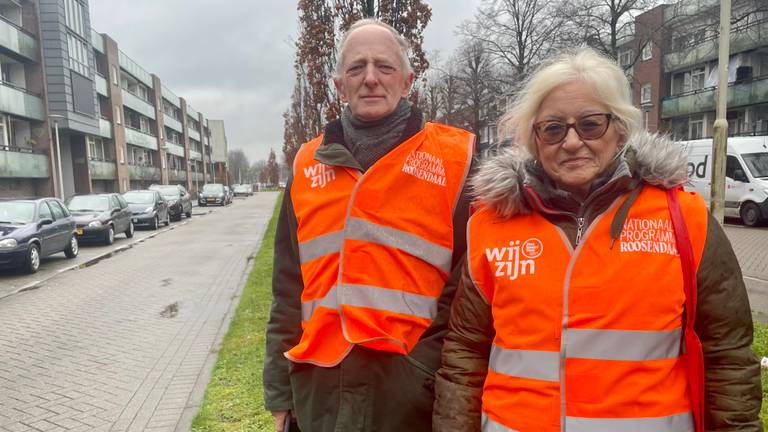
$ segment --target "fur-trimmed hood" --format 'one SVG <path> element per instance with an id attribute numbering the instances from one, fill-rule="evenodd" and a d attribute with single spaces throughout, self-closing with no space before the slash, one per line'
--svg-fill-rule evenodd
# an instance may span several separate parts
<path id="1" fill-rule="evenodd" d="M 527 152 L 515 147 L 504 148 L 498 155 L 483 162 L 471 180 L 473 195 L 484 205 L 492 208 L 503 217 L 510 217 L 519 214 L 529 213 L 530 209 L 522 193 L 524 186 L 531 186 L 540 193 L 547 180 L 545 175 L 533 157 Z M 627 142 L 614 171 L 611 181 L 619 177 L 631 177 L 649 184 L 662 186 L 667 188 L 683 184 L 687 181 L 687 155 L 683 147 L 671 141 L 668 137 L 642 131 L 630 137 Z"/>

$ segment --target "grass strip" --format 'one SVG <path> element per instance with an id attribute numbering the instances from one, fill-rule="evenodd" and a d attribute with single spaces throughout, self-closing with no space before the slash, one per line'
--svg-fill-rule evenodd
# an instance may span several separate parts
<path id="1" fill-rule="evenodd" d="M 243 290 L 239 305 L 222 344 L 212 376 L 205 393 L 203 402 L 193 422 L 192 432 L 249 431 L 274 431 L 274 424 L 271 414 L 263 409 L 262 372 L 265 347 L 265 331 L 272 299 L 271 284 L 275 232 L 280 205 L 283 198 L 281 193 L 277 203 L 260 248 L 254 260 L 253 267 Z"/>

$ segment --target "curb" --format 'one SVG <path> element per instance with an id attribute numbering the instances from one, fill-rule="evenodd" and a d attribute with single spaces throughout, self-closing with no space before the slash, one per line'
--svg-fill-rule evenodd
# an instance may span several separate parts
<path id="1" fill-rule="evenodd" d="M 7 298 L 16 294 L 41 288 L 46 282 L 63 273 L 75 270 L 83 269 L 92 266 L 105 259 L 111 258 L 113 256 L 130 249 L 137 245 L 142 243 L 161 234 L 181 227 L 191 222 L 188 218 L 184 222 L 169 226 L 140 239 L 133 240 L 128 244 L 120 246 L 114 249 L 91 258 L 84 262 L 60 269 L 44 279 L 38 280 L 17 289 L 5 295 L 0 295 L 0 300 Z"/>

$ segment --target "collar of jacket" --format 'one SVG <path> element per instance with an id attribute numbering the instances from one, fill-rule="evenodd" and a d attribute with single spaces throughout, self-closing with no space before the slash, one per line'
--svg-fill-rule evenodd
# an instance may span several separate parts
<path id="1" fill-rule="evenodd" d="M 315 154 L 315 160 L 327 165 L 348 167 L 362 172 L 362 168 L 346 146 L 341 122 L 338 118 L 327 124 L 325 128 L 322 142 Z M 423 113 L 416 107 L 412 106 L 412 113 L 399 140 L 400 144 L 410 138 L 423 129 L 424 125 Z"/>
<path id="2" fill-rule="evenodd" d="M 482 205 L 492 208 L 502 217 L 511 217 L 518 214 L 527 214 L 534 210 L 547 215 L 565 215 L 573 217 L 584 217 L 589 221 L 623 193 L 638 189 L 645 183 L 668 188 L 684 184 L 687 180 L 687 158 L 683 147 L 663 136 L 642 131 L 631 136 L 626 142 L 627 150 L 613 165 L 606 175 L 602 176 L 595 181 L 588 196 L 582 204 L 568 193 L 557 188 L 538 163 L 531 155 L 516 148 L 505 148 L 498 155 L 483 162 L 472 181 L 473 195 Z M 616 217 L 625 218 L 631 201 Z"/>

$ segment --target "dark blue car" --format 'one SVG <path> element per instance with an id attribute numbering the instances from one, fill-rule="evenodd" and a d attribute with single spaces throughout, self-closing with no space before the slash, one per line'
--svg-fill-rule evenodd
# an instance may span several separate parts
<path id="1" fill-rule="evenodd" d="M 76 258 L 79 249 L 75 231 L 75 222 L 67 209 L 57 198 L 43 198 L 41 199 L 0 199 L 0 268 L 21 268 L 28 273 L 33 273 L 39 270 L 41 258 L 63 251 L 68 258 Z"/>

